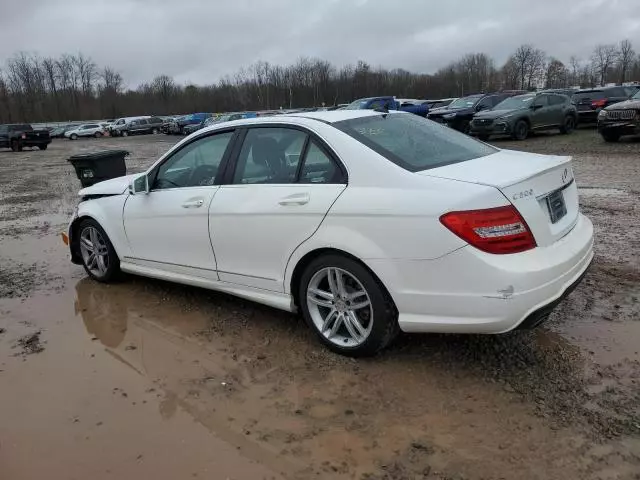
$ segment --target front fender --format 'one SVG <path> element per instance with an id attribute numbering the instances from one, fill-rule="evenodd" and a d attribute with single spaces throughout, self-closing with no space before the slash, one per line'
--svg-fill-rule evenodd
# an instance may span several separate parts
<path id="1" fill-rule="evenodd" d="M 130 255 L 130 250 L 124 229 L 123 222 L 123 209 L 128 195 L 115 195 L 81 202 L 78 207 L 77 217 L 72 222 L 69 229 L 70 244 L 72 245 L 72 257 L 73 255 L 73 245 L 75 245 L 75 227 L 84 219 L 90 218 L 99 223 L 109 238 L 119 258 Z"/>

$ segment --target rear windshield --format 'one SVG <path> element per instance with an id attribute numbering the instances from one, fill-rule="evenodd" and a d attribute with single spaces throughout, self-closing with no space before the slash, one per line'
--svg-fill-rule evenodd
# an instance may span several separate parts
<path id="1" fill-rule="evenodd" d="M 29 124 L 15 124 L 13 125 L 9 125 L 9 130 L 16 131 L 31 131 L 33 127 Z"/>
<path id="2" fill-rule="evenodd" d="M 589 91 L 581 92 L 574 94 L 573 99 L 574 101 L 587 100 L 596 100 L 605 98 L 605 92 L 601 90 L 593 90 Z"/>
<path id="3" fill-rule="evenodd" d="M 465 161 L 493 154 L 498 150 L 454 130 L 416 115 L 410 114 L 397 113 L 393 114 L 370 116 L 337 122 L 334 126 L 406 170 L 414 172 Z"/>

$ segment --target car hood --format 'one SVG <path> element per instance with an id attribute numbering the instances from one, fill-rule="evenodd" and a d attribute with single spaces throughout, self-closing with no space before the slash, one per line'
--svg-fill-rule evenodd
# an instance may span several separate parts
<path id="1" fill-rule="evenodd" d="M 444 115 L 462 113 L 469 113 L 474 111 L 474 109 L 470 107 L 457 108 L 453 108 L 443 107 L 445 108 L 431 110 L 429 111 L 429 115 L 433 114 L 436 115 Z"/>
<path id="2" fill-rule="evenodd" d="M 604 110 L 610 111 L 611 110 L 617 110 L 636 109 L 640 109 L 640 99 L 632 99 L 617 103 L 616 103 L 605 108 Z"/>
<path id="3" fill-rule="evenodd" d="M 503 110 L 492 110 L 480 112 L 475 115 L 475 119 L 495 119 L 509 115 L 521 110 L 523 109 L 505 109 Z"/>
<path id="4" fill-rule="evenodd" d="M 84 188 L 78 192 L 78 196 L 95 195 L 119 195 L 126 192 L 131 181 L 141 174 L 134 174 L 130 175 L 119 177 L 97 183 L 92 186 Z"/>

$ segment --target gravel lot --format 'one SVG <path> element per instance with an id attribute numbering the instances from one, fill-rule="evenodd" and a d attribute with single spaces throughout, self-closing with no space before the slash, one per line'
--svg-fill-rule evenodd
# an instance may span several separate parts
<path id="1" fill-rule="evenodd" d="M 73 154 L 105 148 L 123 148 L 133 153 L 128 161 L 128 172 L 140 171 L 177 141 L 177 137 L 153 136 L 77 141 L 56 140 L 47 151 L 0 152 L 0 409 L 1 415 L 0 478 L 8 480 L 42 478 L 269 479 L 273 478 L 390 479 L 622 479 L 640 479 L 640 138 L 606 145 L 593 130 L 582 129 L 569 136 L 538 135 L 524 142 L 496 141 L 496 146 L 550 154 L 573 155 L 582 208 L 597 228 L 596 259 L 585 280 L 539 330 L 495 336 L 426 335 L 401 337 L 393 347 L 376 358 L 357 361 L 336 356 L 323 349 L 298 317 L 213 292 L 134 277 L 112 286 L 91 282 L 80 267 L 70 264 L 58 233 L 64 229 L 80 184 L 66 159 Z"/>

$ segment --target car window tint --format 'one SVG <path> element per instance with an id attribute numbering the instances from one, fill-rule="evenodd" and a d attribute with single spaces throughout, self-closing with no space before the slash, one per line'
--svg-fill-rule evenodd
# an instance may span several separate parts
<path id="1" fill-rule="evenodd" d="M 565 103 L 565 97 L 558 95 L 549 95 L 548 97 L 550 106 L 551 105 L 560 105 Z"/>
<path id="2" fill-rule="evenodd" d="M 406 170 L 419 171 L 490 155 L 497 152 L 497 149 L 449 128 L 416 115 L 397 113 L 384 115 L 376 115 L 335 122 L 334 126 Z"/>
<path id="3" fill-rule="evenodd" d="M 342 173 L 333 160 L 318 146 L 316 142 L 312 140 L 309 145 L 301 172 L 299 182 L 302 183 L 343 183 Z"/>
<path id="4" fill-rule="evenodd" d="M 7 133 L 8 129 L 9 128 L 5 125 L 0 125 L 0 134 L 4 134 Z"/>
<path id="5" fill-rule="evenodd" d="M 534 102 L 534 106 L 542 106 L 544 107 L 549 105 L 548 95 L 539 95 L 535 98 Z"/>
<path id="6" fill-rule="evenodd" d="M 299 130 L 284 128 L 253 128 L 248 131 L 241 150 L 234 175 L 233 183 L 240 184 L 287 183 L 294 183 L 301 154 L 308 134 Z"/>
<path id="7" fill-rule="evenodd" d="M 154 190 L 173 188 L 178 188 L 213 185 L 221 162 L 234 132 L 226 132 L 198 139 L 182 148 L 160 166 L 153 186 Z"/>

